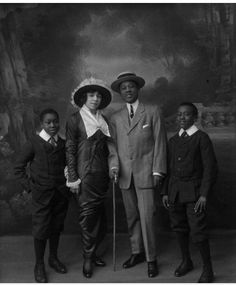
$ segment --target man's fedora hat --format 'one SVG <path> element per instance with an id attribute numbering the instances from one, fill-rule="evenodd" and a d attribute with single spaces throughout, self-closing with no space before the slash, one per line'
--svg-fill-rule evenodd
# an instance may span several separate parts
<path id="1" fill-rule="evenodd" d="M 145 84 L 145 80 L 141 77 L 137 76 L 136 74 L 132 72 L 126 71 L 127 72 L 123 72 L 118 75 L 117 78 L 111 85 L 112 90 L 114 90 L 116 92 L 120 93 L 120 84 L 125 81 L 134 81 L 137 85 L 139 89 L 143 87 Z"/>
<path id="2" fill-rule="evenodd" d="M 90 91 L 97 91 L 101 94 L 102 98 L 100 106 L 99 104 L 99 109 L 102 109 L 106 107 L 110 104 L 112 97 L 111 91 L 104 81 L 91 77 L 82 81 L 78 87 L 77 86 L 73 92 L 72 91 L 71 102 L 72 104 L 77 107 L 82 107 L 84 103 L 84 94 Z"/>

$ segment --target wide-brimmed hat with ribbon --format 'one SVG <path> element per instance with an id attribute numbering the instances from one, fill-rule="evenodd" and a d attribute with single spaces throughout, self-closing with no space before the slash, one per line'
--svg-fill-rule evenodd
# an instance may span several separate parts
<path id="1" fill-rule="evenodd" d="M 83 97 L 86 92 L 91 91 L 97 91 L 101 94 L 102 98 L 101 102 L 98 108 L 102 109 L 106 107 L 110 104 L 112 97 L 111 91 L 104 81 L 91 77 L 84 80 L 80 83 L 78 87 L 76 87 L 72 93 L 71 99 L 71 103 L 75 106 L 80 107 L 82 107 L 84 103 Z"/>
<path id="2" fill-rule="evenodd" d="M 116 92 L 120 93 L 120 84 L 125 81 L 134 81 L 137 85 L 139 89 L 143 87 L 145 85 L 145 81 L 142 77 L 138 76 L 135 73 L 128 71 L 124 72 L 123 72 L 118 75 L 117 78 L 111 85 L 112 90 L 114 90 Z"/>

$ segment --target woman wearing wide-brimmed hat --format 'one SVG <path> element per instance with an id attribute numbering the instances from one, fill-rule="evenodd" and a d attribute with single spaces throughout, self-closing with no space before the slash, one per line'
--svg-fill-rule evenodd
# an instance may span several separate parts
<path id="1" fill-rule="evenodd" d="M 106 218 L 105 214 L 104 201 L 108 187 L 109 179 L 109 171 L 111 177 L 117 173 L 118 166 L 117 163 L 117 157 L 113 159 L 116 154 L 114 145 L 111 138 L 108 124 L 105 118 L 101 113 L 101 109 L 103 109 L 109 105 L 111 101 L 111 91 L 102 80 L 96 79 L 91 77 L 83 81 L 72 93 L 72 104 L 80 108 L 78 112 L 74 113 L 70 118 L 67 124 L 66 131 L 66 148 L 68 171 L 68 181 L 67 185 L 74 194 L 79 208 L 79 222 L 81 229 L 84 261 L 83 268 L 83 273 L 85 277 L 90 278 L 93 272 L 93 265 L 100 266 L 105 266 L 105 262 L 96 256 L 96 249 L 103 239 L 106 232 Z"/>

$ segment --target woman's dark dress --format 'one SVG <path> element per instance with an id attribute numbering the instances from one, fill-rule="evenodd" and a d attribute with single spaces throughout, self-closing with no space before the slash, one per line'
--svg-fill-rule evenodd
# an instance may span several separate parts
<path id="1" fill-rule="evenodd" d="M 81 227 L 83 247 L 83 254 L 85 258 L 93 258 L 97 247 L 104 237 L 106 232 L 106 218 L 104 205 L 104 201 L 108 187 L 109 180 L 108 159 L 109 152 L 107 145 L 107 141 L 109 137 L 105 136 L 101 130 L 96 131 L 91 137 L 87 138 L 87 136 L 82 118 L 79 112 L 72 116 L 67 125 L 67 140 L 66 144 L 69 181 L 74 182 L 80 177 L 81 181 L 79 194 L 74 194 L 79 207 L 79 222 Z"/>

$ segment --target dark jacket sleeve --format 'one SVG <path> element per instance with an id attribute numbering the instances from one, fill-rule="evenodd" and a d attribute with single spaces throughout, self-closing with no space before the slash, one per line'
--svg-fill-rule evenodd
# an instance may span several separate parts
<path id="1" fill-rule="evenodd" d="M 71 117 L 68 121 L 66 127 L 66 158 L 68 170 L 68 182 L 74 182 L 78 180 L 79 178 L 77 170 L 77 158 L 78 138 L 78 131 L 79 133 L 78 126 L 77 128 L 78 124 L 75 114 L 71 116 Z"/>
<path id="2" fill-rule="evenodd" d="M 29 192 L 31 191 L 30 186 L 30 179 L 28 175 L 27 174 L 27 164 L 31 162 L 33 160 L 34 156 L 34 149 L 32 144 L 29 140 L 23 147 L 21 151 L 17 157 L 16 160 L 14 168 L 14 173 L 17 180 L 19 180 L 20 184 L 22 185 L 23 189 Z"/>
<path id="3" fill-rule="evenodd" d="M 204 133 L 205 134 L 201 137 L 200 144 L 201 155 L 203 167 L 203 175 L 201 183 L 200 191 L 200 195 L 206 197 L 207 197 L 209 191 L 212 186 L 215 182 L 217 178 L 218 170 L 217 162 L 212 143 L 208 135 Z"/>

